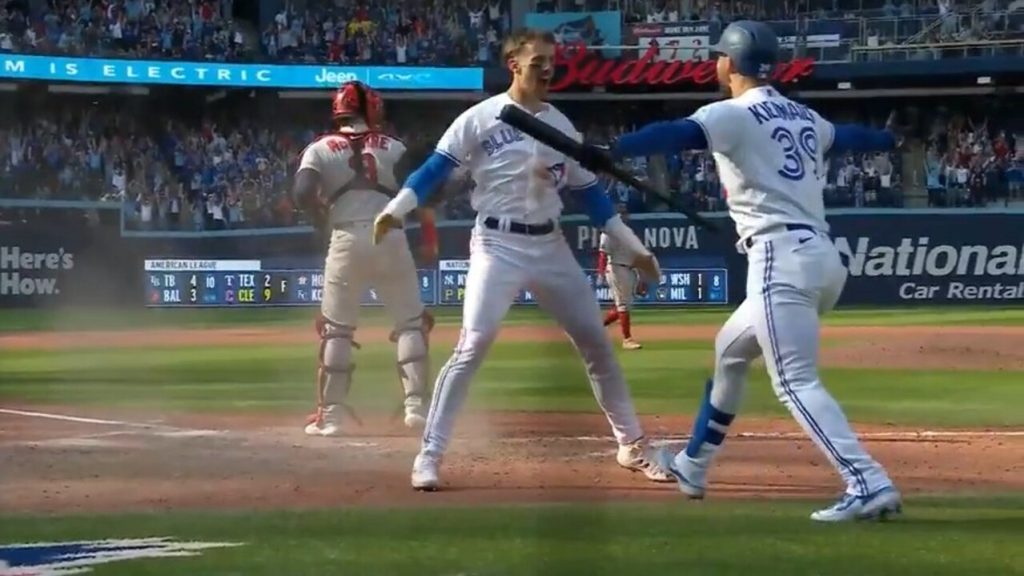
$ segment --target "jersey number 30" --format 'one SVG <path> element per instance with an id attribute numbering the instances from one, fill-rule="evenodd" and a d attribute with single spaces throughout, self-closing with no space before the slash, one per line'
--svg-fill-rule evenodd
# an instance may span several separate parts
<path id="1" fill-rule="evenodd" d="M 791 181 L 798 181 L 803 180 L 806 174 L 805 163 L 810 163 L 814 176 L 818 177 L 819 172 L 818 161 L 818 140 L 815 128 L 811 126 L 803 127 L 795 138 L 788 128 L 779 126 L 771 134 L 772 139 L 780 143 L 783 149 L 784 164 L 778 171 L 779 175 Z"/>

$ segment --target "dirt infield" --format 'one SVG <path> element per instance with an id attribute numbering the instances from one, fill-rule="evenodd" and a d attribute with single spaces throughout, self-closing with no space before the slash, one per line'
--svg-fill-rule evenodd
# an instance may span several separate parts
<path id="1" fill-rule="evenodd" d="M 617 467 L 606 421 L 600 415 L 540 413 L 469 413 L 459 419 L 457 438 L 442 472 L 448 489 L 436 494 L 416 494 L 408 488 L 408 474 L 419 440 L 389 421 L 375 419 L 341 439 L 306 438 L 302 433 L 303 414 L 173 414 L 89 410 L 78 407 L 6 405 L 0 417 L 0 509 L 11 512 L 97 512 L 181 508 L 264 508 L 357 505 L 399 506 L 444 503 L 575 501 L 676 498 L 673 487 L 654 484 Z M 930 433 L 896 427 L 857 426 L 871 450 L 906 492 L 1003 492 L 1024 490 L 1024 430 L 943 430 Z M 825 339 L 841 340 L 841 345 L 827 345 L 822 356 L 826 365 L 1024 370 L 1024 328 L 829 328 Z M 842 489 L 829 465 L 793 422 L 741 418 L 712 477 L 711 497 L 787 497 L 830 496 Z M 0 349 L 65 348 L 77 346 L 170 346 L 236 343 L 314 343 L 309 329 L 235 329 L 81 333 L 44 333 L 0 336 Z M 636 333 L 645 340 L 707 338 L 710 346 L 715 327 L 639 326 Z M 644 417 L 651 438 L 676 437 L 690 428 L 687 417 Z M 558 330 L 515 326 L 504 329 L 502 340 L 543 341 L 563 337 Z M 367 329 L 359 332 L 362 341 L 385 340 L 384 331 Z M 440 326 L 435 337 L 448 344 L 454 341 L 455 329 Z"/>

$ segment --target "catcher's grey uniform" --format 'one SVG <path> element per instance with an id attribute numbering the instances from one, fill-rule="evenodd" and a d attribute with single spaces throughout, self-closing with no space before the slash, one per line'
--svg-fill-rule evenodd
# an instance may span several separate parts
<path id="1" fill-rule="evenodd" d="M 344 408 L 355 365 L 352 361 L 353 338 L 357 327 L 361 297 L 372 284 L 395 325 L 392 340 L 397 343 L 398 367 L 405 394 L 406 422 L 421 425 L 428 373 L 427 334 L 429 328 L 420 294 L 416 266 L 404 233 L 399 230 L 391 231 L 378 246 L 372 240 L 374 219 L 391 198 L 373 185 L 390 190 L 398 190 L 396 168 L 407 149 L 400 140 L 377 132 L 363 132 L 356 134 L 336 133 L 321 138 L 310 144 L 302 154 L 299 169 L 311 169 L 320 173 L 322 193 L 328 195 L 347 186 L 360 175 L 367 183 L 347 189 L 330 207 L 331 238 L 325 264 L 325 283 L 321 308 L 321 374 L 318 398 L 318 419 L 307 427 L 307 433 L 318 436 L 337 429 L 338 411 Z"/>

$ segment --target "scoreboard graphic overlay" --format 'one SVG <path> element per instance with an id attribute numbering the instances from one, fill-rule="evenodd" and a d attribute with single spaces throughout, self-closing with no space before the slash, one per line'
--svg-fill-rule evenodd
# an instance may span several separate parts
<path id="1" fill-rule="evenodd" d="M 635 296 L 635 304 L 642 306 L 659 305 L 724 305 L 728 303 L 728 276 L 726 268 L 668 268 L 662 270 L 661 283 L 656 287 L 650 287 L 645 297 Z M 469 260 L 449 260 L 439 262 L 437 305 L 456 305 L 463 303 L 466 280 L 469 264 Z M 586 269 L 585 272 L 601 304 L 613 303 L 612 291 L 606 286 L 597 286 L 597 270 Z M 523 290 L 517 296 L 514 303 L 519 305 L 536 303 L 530 290 Z"/>
<path id="2" fill-rule="evenodd" d="M 190 260 L 164 259 L 145 261 L 145 274 L 146 306 L 151 307 L 235 307 L 258 306 L 315 306 L 321 303 L 324 285 L 324 275 L 322 270 L 305 269 L 265 268 L 260 260 Z M 421 296 L 426 304 L 435 301 L 434 270 L 419 270 Z M 375 289 L 369 288 L 362 298 L 362 304 L 368 306 L 383 305 Z"/>
<path id="3" fill-rule="evenodd" d="M 317 306 L 321 303 L 324 284 L 324 271 L 306 268 L 264 267 L 262 260 L 213 260 L 153 259 L 145 261 L 145 303 L 147 307 L 243 307 L 266 306 Z M 635 298 L 636 305 L 724 305 L 728 303 L 728 276 L 726 268 L 664 268 L 659 286 L 650 288 L 645 296 Z M 422 302 L 429 306 L 455 306 L 463 303 L 469 260 L 442 260 L 437 269 L 418 269 Z M 611 290 L 606 286 L 596 286 L 596 270 L 585 270 L 601 304 L 612 303 Z M 368 306 L 384 305 L 372 286 L 362 297 L 362 304 Z M 516 305 L 531 305 L 536 303 L 529 290 L 524 290 L 515 298 Z"/>

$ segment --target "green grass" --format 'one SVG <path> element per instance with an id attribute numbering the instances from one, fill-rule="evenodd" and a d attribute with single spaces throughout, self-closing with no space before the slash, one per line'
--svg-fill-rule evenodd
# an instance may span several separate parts
<path id="1" fill-rule="evenodd" d="M 61 310 L 0 310 L 0 332 L 52 330 L 127 329 L 176 327 L 191 328 L 247 326 L 284 326 L 310 324 L 316 309 L 306 308 L 221 309 L 115 309 L 74 308 Z M 825 323 L 832 325 L 952 325 L 957 324 L 1024 325 L 1024 307 L 989 307 L 924 307 L 883 309 L 873 308 L 842 308 L 826 317 Z M 732 309 L 715 307 L 684 309 L 642 309 L 635 312 L 637 322 L 661 324 L 696 325 L 718 325 L 725 321 Z M 516 308 L 508 315 L 507 324 L 550 323 L 546 315 L 537 308 Z M 460 307 L 432 308 L 433 313 L 443 322 L 457 322 L 461 315 Z M 364 315 L 366 324 L 382 323 L 383 315 L 380 309 L 366 309 Z"/>
<path id="2" fill-rule="evenodd" d="M 245 546 L 210 550 L 195 558 L 136 560 L 100 566 L 96 576 L 192 574 L 243 575 L 342 575 L 479 576 L 660 574 L 731 575 L 913 576 L 1024 575 L 1019 546 L 1024 523 L 1024 497 L 1000 498 L 921 498 L 909 501 L 905 517 L 884 524 L 816 525 L 806 515 L 823 502 L 736 502 L 710 501 L 695 505 L 681 500 L 658 504 L 612 504 L 396 509 L 359 509 L 250 513 L 175 513 L 116 516 L 10 518 L 0 523 L 0 542 L 47 541 L 120 537 L 173 536 L 183 540 L 243 542 Z"/>
<path id="3" fill-rule="evenodd" d="M 17 402 L 156 407 L 188 411 L 277 410 L 302 411 L 311 405 L 316 351 L 309 345 L 244 347 L 237 346 L 118 350 L 0 351 L 0 403 Z M 1020 372 L 826 369 L 823 380 L 855 421 L 931 426 L 1024 426 L 1024 394 Z M 569 343 L 498 343 L 493 347 L 470 392 L 470 405 L 487 409 L 567 411 L 596 411 L 596 406 L 581 364 Z M 643 352 L 620 355 L 639 411 L 646 413 L 691 414 L 696 408 L 713 360 L 711 344 L 703 341 L 653 342 Z M 351 400 L 362 409 L 389 410 L 399 401 L 399 386 L 394 372 L 393 347 L 374 343 L 357 352 L 357 379 Z M 743 414 L 766 416 L 784 416 L 761 364 L 753 367 Z M 447 346 L 431 351 L 435 373 L 450 354 Z"/>

